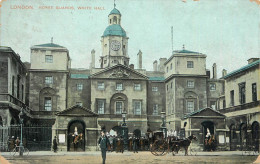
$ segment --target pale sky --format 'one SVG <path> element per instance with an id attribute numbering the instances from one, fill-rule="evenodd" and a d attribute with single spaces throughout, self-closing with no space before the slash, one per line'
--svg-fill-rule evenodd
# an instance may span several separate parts
<path id="1" fill-rule="evenodd" d="M 153 61 L 163 57 L 170 58 L 172 48 L 171 35 L 171 26 L 173 26 L 173 50 L 181 50 L 184 43 L 187 50 L 203 53 L 207 55 L 207 60 L 206 67 L 212 71 L 213 62 L 217 64 L 218 74 L 220 78 L 222 69 L 226 69 L 230 72 L 247 64 L 249 58 L 260 56 L 259 41 L 260 36 L 259 27 L 260 5 L 250 0 L 202 0 L 198 1 L 188 0 L 184 2 L 181 0 L 116 0 L 116 8 L 122 13 L 122 26 L 125 30 L 129 39 L 129 46 L 128 53 L 130 57 L 130 63 L 137 65 L 136 57 L 139 50 L 143 51 L 143 65 L 144 69 L 151 70 Z M 108 24 L 108 15 L 113 8 L 114 0 L 4 0 L 0 9 L 0 42 L 1 46 L 10 46 L 15 52 L 20 54 L 22 61 L 30 61 L 30 47 L 34 45 L 50 43 L 53 36 L 54 43 L 65 47 L 69 50 L 73 68 L 89 68 L 91 54 L 91 50 L 95 48 L 96 54 L 96 67 L 100 67 L 98 61 L 101 54 L 101 37 Z M 56 9 L 56 6 L 73 6 L 75 10 Z M 20 5 L 29 6 L 33 6 L 33 9 L 13 9 Z M 78 10 L 78 6 L 88 6 L 93 8 L 90 10 Z M 39 9 L 39 6 L 53 6 L 53 9 Z M 105 10 L 94 10 L 95 6 L 100 7 Z"/>

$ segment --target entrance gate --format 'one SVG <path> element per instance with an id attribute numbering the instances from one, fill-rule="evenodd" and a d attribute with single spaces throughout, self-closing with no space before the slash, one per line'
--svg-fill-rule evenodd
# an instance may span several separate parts
<path id="1" fill-rule="evenodd" d="M 33 125 L 29 126 L 23 127 L 23 145 L 29 149 L 31 151 L 36 151 L 51 150 L 52 130 L 52 125 Z M 10 143 L 11 142 L 13 136 L 14 141 L 18 136 L 20 138 L 21 133 L 21 129 L 20 125 L 13 125 L 9 126 L 0 126 L 0 147 L 1 151 L 8 151 L 9 149 L 10 144 L 14 144 L 12 142 Z"/>

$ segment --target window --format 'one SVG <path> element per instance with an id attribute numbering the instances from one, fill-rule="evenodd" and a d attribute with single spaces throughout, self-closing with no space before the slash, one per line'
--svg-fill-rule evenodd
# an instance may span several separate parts
<path id="1" fill-rule="evenodd" d="M 134 114 L 137 115 L 141 115 L 141 101 L 134 101 Z"/>
<path id="2" fill-rule="evenodd" d="M 107 62 L 107 60 L 104 60 L 104 64 L 108 63 Z"/>
<path id="3" fill-rule="evenodd" d="M 117 83 L 116 86 L 116 90 L 118 91 L 122 91 L 123 89 L 123 84 L 121 83 Z"/>
<path id="4" fill-rule="evenodd" d="M 152 87 L 152 91 L 155 92 L 159 91 L 158 90 L 158 87 Z"/>
<path id="5" fill-rule="evenodd" d="M 76 102 L 76 105 L 82 106 L 83 105 L 82 102 Z"/>
<path id="6" fill-rule="evenodd" d="M 141 90 L 141 84 L 134 84 L 134 90 L 139 91 Z"/>
<path id="7" fill-rule="evenodd" d="M 168 90 L 168 84 L 167 86 L 167 92 Z"/>
<path id="8" fill-rule="evenodd" d="M 17 98 L 20 99 L 20 75 L 17 75 Z"/>
<path id="9" fill-rule="evenodd" d="M 14 86 L 15 78 L 16 77 L 12 76 L 12 94 L 14 97 Z"/>
<path id="10" fill-rule="evenodd" d="M 230 91 L 230 105 L 233 106 L 234 106 L 234 90 Z"/>
<path id="11" fill-rule="evenodd" d="M 78 91 L 83 90 L 83 84 L 77 84 L 76 86 Z"/>
<path id="12" fill-rule="evenodd" d="M 194 88 L 194 81 L 189 81 L 188 79 L 187 83 L 187 87 L 190 88 Z"/>
<path id="13" fill-rule="evenodd" d="M 98 89 L 100 90 L 104 90 L 104 82 L 98 82 Z"/>
<path id="14" fill-rule="evenodd" d="M 24 85 L 22 85 L 22 91 L 21 96 L 22 96 L 21 100 L 23 101 L 24 99 Z"/>
<path id="15" fill-rule="evenodd" d="M 158 104 L 154 104 L 153 107 L 153 113 L 151 114 L 155 115 L 158 115 Z"/>
<path id="16" fill-rule="evenodd" d="M 215 91 L 216 89 L 216 84 L 214 83 L 210 83 L 210 91 Z"/>
<path id="17" fill-rule="evenodd" d="M 256 83 L 253 83 L 252 86 L 252 101 L 257 101 L 257 88 Z"/>
<path id="18" fill-rule="evenodd" d="M 239 86 L 239 98 L 240 104 L 244 104 L 246 99 L 245 90 L 245 83 L 240 83 Z"/>
<path id="19" fill-rule="evenodd" d="M 44 100 L 44 110 L 47 111 L 51 111 L 52 109 L 52 102 L 51 97 L 45 97 Z"/>
<path id="20" fill-rule="evenodd" d="M 216 110 L 216 101 L 210 101 L 210 107 L 214 110 Z"/>
<path id="21" fill-rule="evenodd" d="M 223 100 L 223 109 L 226 108 L 226 102 L 227 101 Z"/>
<path id="22" fill-rule="evenodd" d="M 116 102 L 116 114 L 122 114 L 123 102 Z"/>
<path id="23" fill-rule="evenodd" d="M 104 111 L 105 107 L 104 109 L 105 105 L 105 100 L 97 100 L 97 106 L 98 114 L 104 114 Z"/>
<path id="24" fill-rule="evenodd" d="M 53 56 L 51 55 L 45 55 L 45 62 L 48 63 L 53 63 Z"/>
<path id="25" fill-rule="evenodd" d="M 171 71 L 172 69 L 172 62 L 171 64 Z"/>
<path id="26" fill-rule="evenodd" d="M 171 89 L 173 86 L 173 82 L 171 82 Z"/>
<path id="27" fill-rule="evenodd" d="M 187 101 L 187 112 L 189 113 L 194 112 L 194 102 L 192 101 Z"/>
<path id="28" fill-rule="evenodd" d="M 52 84 L 53 82 L 53 77 L 51 76 L 46 76 L 45 79 L 45 84 Z"/>
<path id="29" fill-rule="evenodd" d="M 187 68 L 193 68 L 194 67 L 193 62 L 194 61 L 187 61 Z"/>
<path id="30" fill-rule="evenodd" d="M 167 68 L 167 74 L 168 72 L 168 66 Z"/>

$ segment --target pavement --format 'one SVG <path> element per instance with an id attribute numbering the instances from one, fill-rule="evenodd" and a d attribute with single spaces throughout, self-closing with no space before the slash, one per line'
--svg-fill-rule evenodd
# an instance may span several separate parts
<path id="1" fill-rule="evenodd" d="M 192 155 L 184 156 L 184 152 L 180 152 L 174 156 L 170 153 L 163 156 L 156 156 L 152 155 L 150 151 L 145 151 L 136 153 L 125 151 L 124 153 L 108 152 L 107 157 L 106 164 L 125 164 L 129 163 L 133 164 L 157 164 L 180 163 L 226 163 L 260 163 L 260 156 L 256 155 L 242 155 L 242 151 L 228 151 L 206 152 L 197 152 L 196 156 Z M 28 156 L 19 157 L 18 155 L 13 157 L 9 152 L 1 152 L 0 160 L 0 164 L 48 164 L 70 164 L 75 162 L 81 164 L 100 164 L 102 159 L 101 158 L 101 151 L 81 152 L 72 152 L 60 151 L 56 153 L 49 151 L 33 151 L 35 152 L 30 152 Z M 1 159 L 5 160 L 2 163 Z"/>
<path id="2" fill-rule="evenodd" d="M 51 151 L 30 151 L 29 154 L 29 156 L 62 156 L 66 155 L 73 156 L 100 156 L 100 151 L 95 151 L 77 152 L 59 151 L 56 153 L 55 153 Z M 195 152 L 197 153 L 196 156 L 241 156 L 243 152 L 244 151 L 222 151 L 206 152 L 202 151 L 204 152 Z M 10 152 L 1 152 L 0 155 L 5 156 L 10 156 Z M 128 151 L 124 151 L 123 155 L 132 155 L 133 153 L 134 152 Z M 107 151 L 107 155 L 111 154 L 116 155 L 122 155 L 122 153 L 108 152 Z M 148 151 L 143 151 L 146 152 Z M 258 154 L 253 154 L 256 155 Z"/>

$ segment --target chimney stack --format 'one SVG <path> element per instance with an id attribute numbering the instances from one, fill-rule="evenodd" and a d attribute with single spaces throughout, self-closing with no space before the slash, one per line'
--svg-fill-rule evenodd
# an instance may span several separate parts
<path id="1" fill-rule="evenodd" d="M 164 72 L 164 64 L 167 60 L 167 58 L 160 58 L 159 61 L 160 62 L 159 65 L 159 70 L 160 72 Z"/>
<path id="2" fill-rule="evenodd" d="M 134 70 L 134 64 L 130 64 L 130 68 Z"/>
<path id="3" fill-rule="evenodd" d="M 158 63 L 156 59 L 153 63 L 153 71 L 156 71 L 154 72 L 158 71 Z"/>
<path id="4" fill-rule="evenodd" d="M 138 69 L 142 69 L 142 53 L 140 49 L 137 55 L 137 61 L 138 63 L 137 62 Z"/>
<path id="5" fill-rule="evenodd" d="M 222 72 L 222 77 L 226 76 L 227 74 L 227 70 L 223 69 Z"/>
<path id="6" fill-rule="evenodd" d="M 94 48 L 91 52 L 91 68 L 95 68 L 95 51 Z"/>
<path id="7" fill-rule="evenodd" d="M 217 66 L 215 62 L 212 67 L 213 69 L 213 79 L 217 79 Z"/>

